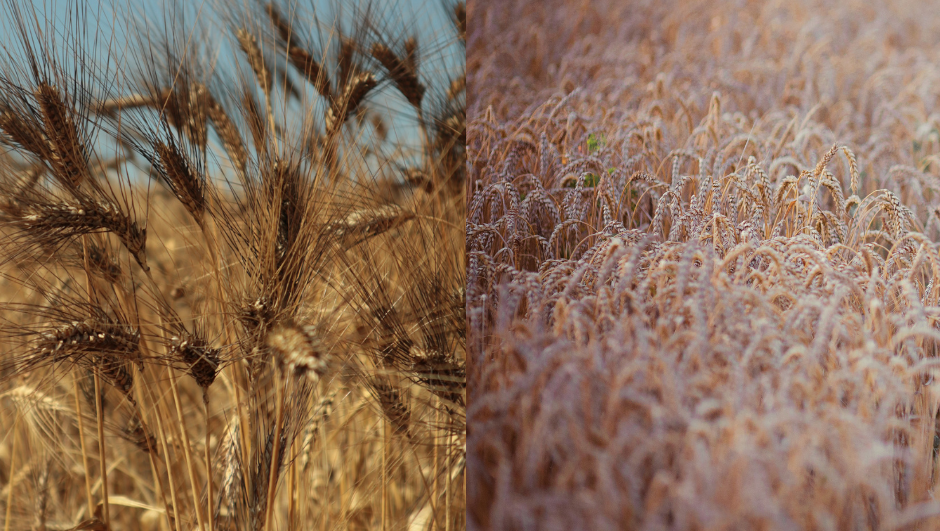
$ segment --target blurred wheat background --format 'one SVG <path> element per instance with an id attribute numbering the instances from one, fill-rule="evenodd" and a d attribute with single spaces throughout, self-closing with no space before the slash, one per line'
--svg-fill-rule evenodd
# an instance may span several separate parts
<path id="1" fill-rule="evenodd" d="M 317 529 L 454 530 L 465 528 L 465 174 L 465 6 L 457 2 L 169 2 L 159 7 L 65 1 L 42 4 L 7 0 L 0 6 L 5 32 L 0 69 L 0 529 L 8 530 L 298 530 Z"/>
<path id="2" fill-rule="evenodd" d="M 468 516 L 470 529 L 935 529 L 939 526 L 937 374 L 940 309 L 940 19 L 919 2 L 689 0 L 685 1 L 502 2 L 479 0 L 469 6 L 470 133 L 468 142 L 467 307 L 470 372 Z"/>

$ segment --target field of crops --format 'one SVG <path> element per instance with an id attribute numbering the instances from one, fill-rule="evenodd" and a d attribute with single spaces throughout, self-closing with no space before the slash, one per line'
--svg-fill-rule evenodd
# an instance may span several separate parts
<path id="1" fill-rule="evenodd" d="M 933 529 L 940 526 L 937 375 L 940 323 L 940 18 L 917 2 L 688 0 L 674 1 L 509 2 L 482 0 L 469 4 L 468 68 L 470 100 L 467 201 L 467 318 L 469 358 L 468 519 L 470 529 Z"/>
<path id="2" fill-rule="evenodd" d="M 0 0 L 0 380 L 0 529 L 7 531 L 375 530 L 452 531 L 465 528 L 466 399 L 464 222 L 465 218 L 465 5 L 447 0 L 422 6 L 397 1 L 167 2 L 161 6 L 114 2 Z"/>

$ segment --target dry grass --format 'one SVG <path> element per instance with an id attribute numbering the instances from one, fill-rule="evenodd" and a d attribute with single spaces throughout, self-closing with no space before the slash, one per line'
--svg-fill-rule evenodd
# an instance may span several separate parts
<path id="1" fill-rule="evenodd" d="M 0 57 L 0 516 L 3 530 L 367 529 L 448 531 L 465 528 L 465 209 L 464 96 L 464 47 L 458 5 L 432 5 L 446 24 L 426 32 L 404 2 L 367 2 L 315 14 L 312 4 L 210 3 L 197 21 L 184 3 L 166 6 L 164 21 L 140 21 L 111 41 L 93 33 L 109 31 L 104 12 L 71 2 L 55 27 L 31 6 L 11 0 L 1 6 L 13 38 Z M 115 19 L 131 19 L 116 6 Z"/>
<path id="2" fill-rule="evenodd" d="M 936 500 L 939 391 L 935 374 L 940 333 L 940 159 L 940 51 L 940 19 L 915 2 L 599 2 L 475 2 L 470 4 L 470 120 L 467 236 L 470 373 L 468 518 L 471 529 L 936 529 L 940 505 Z"/>

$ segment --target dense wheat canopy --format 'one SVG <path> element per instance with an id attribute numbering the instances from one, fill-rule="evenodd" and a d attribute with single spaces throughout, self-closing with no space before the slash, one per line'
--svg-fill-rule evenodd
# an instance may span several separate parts
<path id="1" fill-rule="evenodd" d="M 463 2 L 355 1 L 168 2 L 142 10 L 117 2 L 39 2 L 0 0 L 0 26 L 9 30 L 0 49 L 0 530 L 153 531 L 371 530 L 450 531 L 465 528 L 466 354 L 465 286 L 465 8 Z"/>
<path id="2" fill-rule="evenodd" d="M 467 235 L 470 374 L 468 511 L 471 529 L 931 529 L 939 525 L 937 435 L 939 394 L 936 379 L 940 310 L 940 18 L 916 2 L 597 1 L 580 3 L 472 2 L 468 55 L 470 102 Z"/>

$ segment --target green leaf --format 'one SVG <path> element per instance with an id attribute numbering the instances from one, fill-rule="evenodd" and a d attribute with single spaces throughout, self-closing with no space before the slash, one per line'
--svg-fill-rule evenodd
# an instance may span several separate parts
<path id="1" fill-rule="evenodd" d="M 593 133 L 588 136 L 587 145 L 589 154 L 592 154 L 600 149 L 606 145 L 606 137 L 602 134 L 596 137 Z"/>
<path id="2" fill-rule="evenodd" d="M 583 176 L 584 182 L 584 187 L 594 187 L 600 182 L 600 177 L 592 173 L 588 173 Z M 578 183 L 580 179 L 569 179 L 564 183 L 563 187 L 568 188 L 577 188 Z"/>

